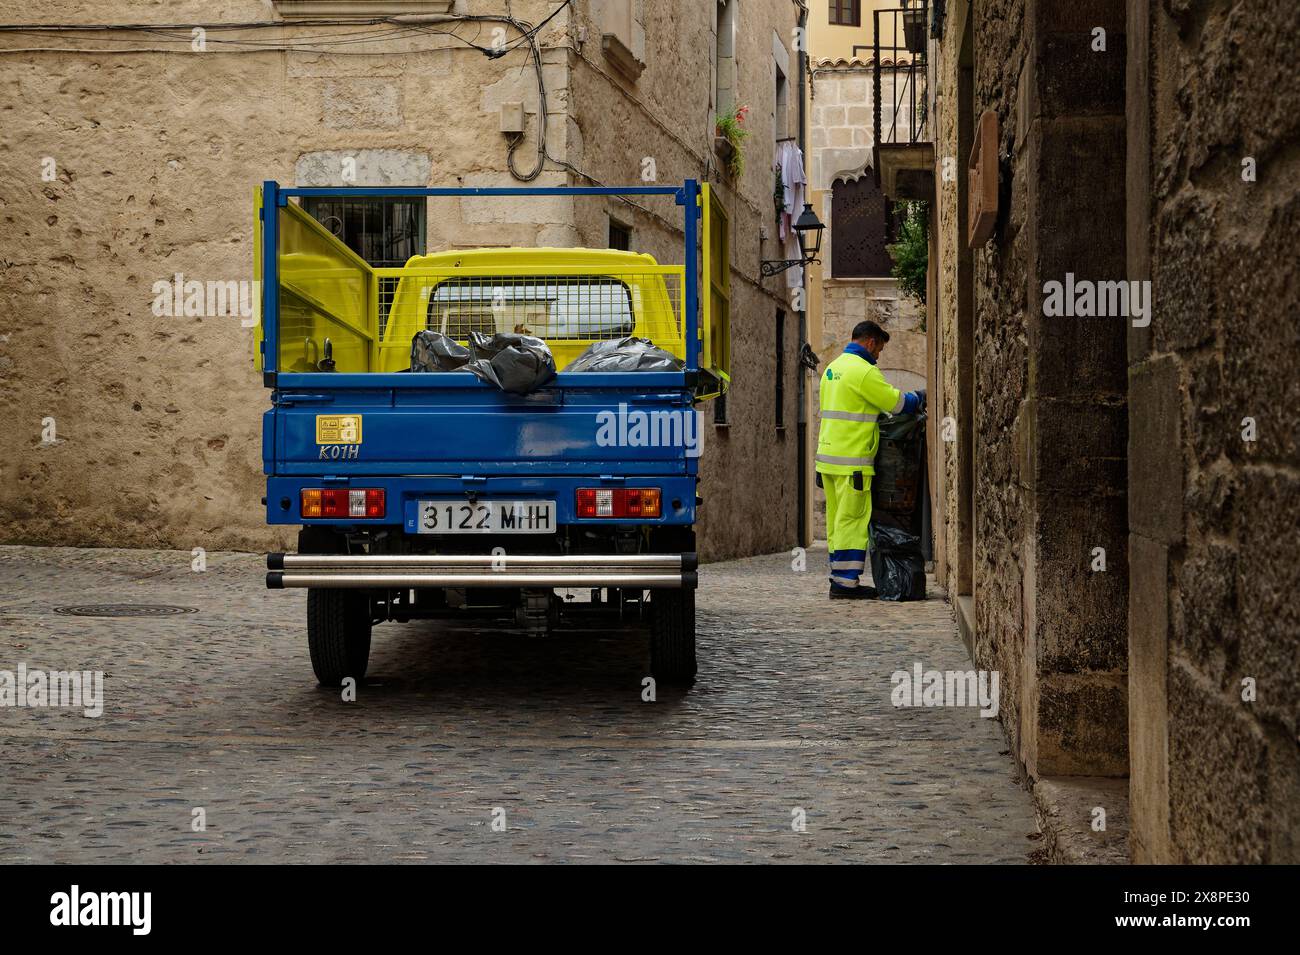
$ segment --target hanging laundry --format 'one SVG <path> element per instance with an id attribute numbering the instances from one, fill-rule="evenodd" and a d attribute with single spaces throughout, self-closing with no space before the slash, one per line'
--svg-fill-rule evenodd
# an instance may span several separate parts
<path id="1" fill-rule="evenodd" d="M 783 206 L 778 219 L 778 238 L 782 241 L 783 254 L 786 259 L 799 259 L 802 255 L 793 225 L 802 211 L 805 201 L 806 180 L 802 152 L 796 141 L 788 140 L 778 144 L 777 157 L 775 168 L 780 174 Z M 803 267 L 795 267 L 786 271 L 787 286 L 791 288 L 801 286 L 803 282 Z"/>

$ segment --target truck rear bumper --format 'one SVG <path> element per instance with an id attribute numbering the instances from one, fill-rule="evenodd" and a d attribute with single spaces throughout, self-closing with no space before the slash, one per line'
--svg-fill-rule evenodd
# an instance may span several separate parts
<path id="1" fill-rule="evenodd" d="M 504 588 L 613 587 L 640 589 L 670 589 L 693 588 L 697 585 L 697 554 L 577 555 L 313 555 L 275 553 L 268 555 L 266 584 L 269 589 L 298 588 L 404 589 L 434 587 L 500 587 Z"/>
<path id="2" fill-rule="evenodd" d="M 568 475 L 547 474 L 504 476 L 363 476 L 329 479 L 307 476 L 272 476 L 267 481 L 267 522 L 272 525 L 287 525 L 367 528 L 400 526 L 407 534 L 419 534 L 419 509 L 421 500 L 465 500 L 471 492 L 480 500 L 554 501 L 556 524 L 596 528 L 610 525 L 610 518 L 583 518 L 577 514 L 576 491 L 584 487 L 634 488 L 657 487 L 661 490 L 662 516 L 624 521 L 649 526 L 686 526 L 695 524 L 697 483 L 695 475 L 635 475 L 599 476 L 598 464 L 591 464 L 589 473 Z M 384 517 L 369 519 L 345 518 L 305 518 L 301 511 L 301 498 L 304 488 L 379 488 L 385 492 L 386 510 Z M 544 465 L 519 465 L 520 469 L 548 467 Z"/>

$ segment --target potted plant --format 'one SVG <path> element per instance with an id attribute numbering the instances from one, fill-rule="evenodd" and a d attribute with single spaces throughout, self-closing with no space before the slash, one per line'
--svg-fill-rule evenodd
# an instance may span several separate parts
<path id="1" fill-rule="evenodd" d="M 728 113 L 718 114 L 715 124 L 715 152 L 723 162 L 730 178 L 738 179 L 744 171 L 744 160 L 743 143 L 750 133 L 744 126 L 744 121 L 749 110 L 749 106 L 738 106 Z"/>

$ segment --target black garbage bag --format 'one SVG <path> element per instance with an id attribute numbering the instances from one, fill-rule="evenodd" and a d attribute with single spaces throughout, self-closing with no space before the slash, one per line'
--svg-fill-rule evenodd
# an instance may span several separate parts
<path id="1" fill-rule="evenodd" d="M 871 548 L 870 553 L 873 581 L 880 599 L 896 601 L 923 600 L 926 594 L 925 560 L 922 554 L 920 538 L 891 523 L 879 521 L 873 518 L 870 524 Z"/>
<path id="2" fill-rule="evenodd" d="M 478 332 L 470 332 L 470 349 L 474 357 L 463 367 L 482 380 L 510 393 L 526 394 L 543 387 L 556 377 L 556 367 L 552 353 L 542 339 L 531 336 L 509 333 L 498 333 L 490 337 Z"/>
<path id="3" fill-rule="evenodd" d="M 656 346 L 650 340 L 636 337 L 628 337 L 619 339 L 594 342 L 564 368 L 566 372 L 660 371 L 681 371 L 685 363 L 669 352 Z"/>
<path id="4" fill-rule="evenodd" d="M 879 422 L 880 439 L 874 462 L 874 475 L 872 481 L 872 511 L 901 515 L 909 515 L 915 512 L 922 493 L 926 433 L 925 429 L 926 413 L 920 412 L 911 414 L 881 415 Z"/>
<path id="5" fill-rule="evenodd" d="M 459 370 L 471 359 L 470 350 L 444 334 L 430 330 L 421 330 L 412 338 L 410 372 L 439 372 Z"/>

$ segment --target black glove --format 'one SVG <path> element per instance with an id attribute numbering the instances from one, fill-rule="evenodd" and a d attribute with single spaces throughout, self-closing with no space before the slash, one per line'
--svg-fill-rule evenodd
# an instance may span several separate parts
<path id="1" fill-rule="evenodd" d="M 918 410 L 924 411 L 927 406 L 927 391 L 924 389 L 919 389 L 914 393 L 918 396 L 919 402 Z"/>

